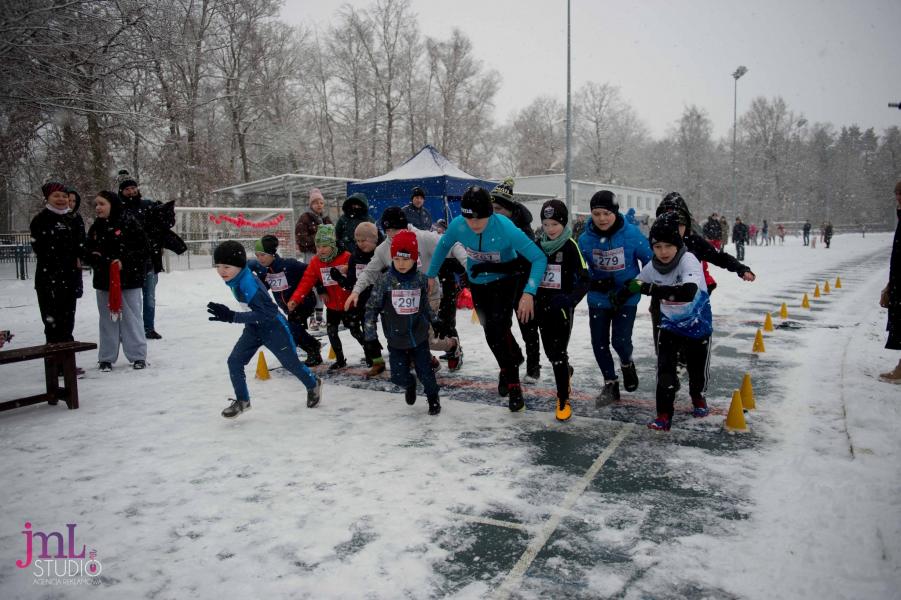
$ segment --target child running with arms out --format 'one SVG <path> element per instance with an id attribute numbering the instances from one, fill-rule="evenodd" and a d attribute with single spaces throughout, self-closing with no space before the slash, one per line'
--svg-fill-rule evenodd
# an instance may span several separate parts
<path id="1" fill-rule="evenodd" d="M 437 332 L 444 332 L 443 324 L 435 321 L 429 302 L 428 277 L 417 269 L 418 247 L 416 234 L 409 230 L 402 230 L 395 234 L 391 242 L 392 264 L 376 283 L 366 306 L 365 317 L 365 337 L 368 342 L 377 341 L 376 320 L 380 314 L 389 352 L 391 381 L 405 389 L 405 398 L 408 405 L 414 405 L 416 398 L 416 379 L 410 372 L 410 363 L 414 366 L 416 374 L 422 382 L 427 398 L 429 415 L 438 415 L 441 409 L 438 395 L 439 389 L 430 363 L 431 355 L 429 348 L 429 328 L 434 327 Z"/>
<path id="2" fill-rule="evenodd" d="M 244 328 L 227 361 L 229 373 L 236 397 L 230 406 L 221 412 L 224 418 L 234 418 L 251 407 L 244 369 L 262 345 L 270 350 L 285 368 L 299 379 L 307 389 L 307 407 L 314 408 L 321 399 L 321 380 L 299 361 L 295 348 L 295 343 L 287 324 L 265 287 L 246 265 L 246 251 L 239 242 L 229 240 L 220 244 L 214 251 L 214 261 L 217 272 L 232 292 L 237 301 L 248 306 L 249 311 L 235 312 L 223 304 L 211 302 L 206 306 L 210 321 L 244 324 Z"/>
<path id="3" fill-rule="evenodd" d="M 697 258 L 688 251 L 679 232 L 677 215 L 663 213 L 650 230 L 649 239 L 654 255 L 652 261 L 643 268 L 638 277 L 627 283 L 628 290 L 650 296 L 660 301 L 661 318 L 657 347 L 657 375 L 656 396 L 657 418 L 647 424 L 651 430 L 670 431 L 674 410 L 674 402 L 677 389 L 677 362 L 680 349 L 685 353 L 689 378 L 689 388 L 694 418 L 706 417 L 709 411 L 703 394 L 706 389 L 709 360 L 709 343 L 712 332 L 712 314 L 703 270 Z"/>

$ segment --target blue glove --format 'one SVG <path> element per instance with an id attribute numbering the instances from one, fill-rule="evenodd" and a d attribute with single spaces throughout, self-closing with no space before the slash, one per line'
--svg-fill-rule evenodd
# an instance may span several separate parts
<path id="1" fill-rule="evenodd" d="M 207 312 L 212 316 L 208 317 L 210 321 L 217 321 L 233 323 L 234 321 L 235 312 L 230 309 L 226 306 L 222 304 L 210 302 L 207 306 Z"/>

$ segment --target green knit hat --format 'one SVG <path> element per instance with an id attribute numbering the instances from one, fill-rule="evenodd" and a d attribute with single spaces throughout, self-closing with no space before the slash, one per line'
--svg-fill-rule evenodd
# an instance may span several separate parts
<path id="1" fill-rule="evenodd" d="M 323 224 L 318 227 L 315 236 L 315 244 L 317 247 L 322 246 L 328 246 L 337 248 L 336 235 L 334 225 Z"/>

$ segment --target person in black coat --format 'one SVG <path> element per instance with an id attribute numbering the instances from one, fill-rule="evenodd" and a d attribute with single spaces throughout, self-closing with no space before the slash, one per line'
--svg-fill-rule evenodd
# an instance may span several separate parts
<path id="1" fill-rule="evenodd" d="M 84 261 L 84 248 L 86 233 L 85 223 L 79 211 L 81 204 L 81 197 L 75 189 L 70 187 L 67 191 L 70 213 L 67 215 L 72 219 L 78 239 L 78 254 L 76 278 L 75 277 L 76 297 L 80 299 L 83 295 L 83 279 L 81 266 Z"/>
<path id="2" fill-rule="evenodd" d="M 70 215 L 66 185 L 57 181 L 49 181 L 42 186 L 42 192 L 46 201 L 45 208 L 36 215 L 30 223 L 31 241 L 32 248 L 37 258 L 35 277 L 35 288 L 47 343 L 74 341 L 73 334 L 77 295 L 76 279 L 79 274 L 78 259 L 81 253 L 81 235 L 76 222 Z"/>
<path id="3" fill-rule="evenodd" d="M 888 320 L 887 325 L 888 337 L 885 348 L 895 350 L 901 350 L 901 180 L 895 184 L 894 193 L 898 221 L 894 237 L 890 262 L 889 282 L 882 291 L 880 301 L 881 306 L 888 309 Z M 897 384 L 901 383 L 901 358 L 893 371 L 881 374 L 880 378 L 884 381 Z"/>
<path id="4" fill-rule="evenodd" d="M 86 258 L 93 267 L 93 281 L 99 313 L 99 342 L 98 361 L 101 371 L 109 371 L 118 358 L 120 342 L 126 357 L 136 370 L 146 367 L 147 342 L 144 334 L 142 310 L 142 291 L 146 275 L 146 264 L 150 254 L 150 248 L 146 235 L 134 217 L 125 212 L 120 200 L 114 192 L 100 191 L 95 199 L 96 219 L 88 231 L 86 243 Z M 121 289 L 121 307 L 117 311 L 111 297 L 115 295 L 112 289 L 117 283 Z M 111 268 L 114 263 L 120 268 L 118 278 L 111 276 Z"/>
<path id="5" fill-rule="evenodd" d="M 749 239 L 749 233 L 748 226 L 741 221 L 740 217 L 736 217 L 732 232 L 733 241 L 736 247 L 736 258 L 740 261 L 744 260 L 745 245 Z"/>

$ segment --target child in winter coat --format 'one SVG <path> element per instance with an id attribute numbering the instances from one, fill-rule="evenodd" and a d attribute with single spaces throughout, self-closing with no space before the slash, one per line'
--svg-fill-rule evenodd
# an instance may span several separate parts
<path id="1" fill-rule="evenodd" d="M 251 407 L 244 369 L 262 345 L 270 350 L 284 367 L 301 381 L 307 389 L 307 407 L 314 408 L 321 400 L 321 380 L 298 360 L 295 345 L 286 321 L 260 281 L 246 266 L 246 252 L 239 242 L 229 240 L 220 244 L 214 251 L 214 262 L 217 272 L 231 290 L 237 302 L 248 305 L 250 311 L 236 312 L 222 304 L 211 302 L 207 305 L 209 320 L 244 324 L 244 331 L 234 347 L 227 361 L 231 380 L 236 396 L 231 405 L 221 412 L 224 418 L 234 418 Z"/>
<path id="2" fill-rule="evenodd" d="M 143 369 L 146 365 L 147 344 L 142 315 L 142 293 L 146 272 L 146 263 L 150 255 L 150 247 L 144 231 L 133 217 L 124 213 L 121 201 L 112 191 L 100 191 L 95 200 L 96 218 L 87 235 L 86 246 L 86 257 L 93 268 L 93 286 L 96 291 L 99 320 L 99 340 L 98 361 L 100 371 L 109 372 L 118 358 L 120 343 L 127 359 L 132 362 L 134 369 Z"/>
<path id="3" fill-rule="evenodd" d="M 542 207 L 541 212 L 543 232 L 539 244 L 547 258 L 547 266 L 536 296 L 536 318 L 545 351 L 554 371 L 557 393 L 556 418 L 561 421 L 567 421 L 572 415 L 570 401 L 572 369 L 569 364 L 567 350 L 573 324 L 574 308 L 586 294 L 590 281 L 588 270 L 577 244 L 572 238 L 572 230 L 568 223 L 568 214 L 565 204 L 558 200 L 549 200 Z"/>
<path id="4" fill-rule="evenodd" d="M 349 294 L 334 278 L 332 274 L 334 268 L 341 274 L 346 274 L 351 254 L 347 251 L 341 252 L 337 246 L 334 226 L 324 224 L 319 226 L 315 236 L 317 251 L 287 304 L 289 311 L 294 311 L 306 295 L 310 293 L 314 285 L 321 284 L 325 290 L 320 296 L 328 309 L 326 314 L 327 336 L 336 356 L 335 362 L 329 366 L 328 370 L 333 371 L 345 368 L 347 364 L 340 338 L 338 334 L 340 323 L 344 324 L 358 342 L 363 346 L 362 324 L 357 315 L 344 311 L 344 305 Z"/>
<path id="5" fill-rule="evenodd" d="M 308 354 L 304 364 L 310 367 L 322 364 L 321 351 L 321 343 L 307 332 L 307 320 L 311 317 L 317 302 L 315 294 L 311 293 L 304 297 L 300 306 L 295 311 L 288 311 L 287 304 L 288 296 L 297 286 L 308 268 L 305 263 L 292 258 L 283 258 L 278 253 L 278 238 L 273 235 L 265 235 L 255 243 L 255 260 L 248 261 L 247 266 L 272 293 L 278 306 L 287 316 L 289 328 L 297 345 Z"/>
<path id="6" fill-rule="evenodd" d="M 378 280 L 366 305 L 365 320 L 365 340 L 373 341 L 377 340 L 376 319 L 380 314 L 388 346 L 392 381 L 405 389 L 405 398 L 408 405 L 414 405 L 416 398 L 416 379 L 410 374 L 410 362 L 414 366 L 416 374 L 422 382 L 427 397 L 429 415 L 440 414 L 439 390 L 430 362 L 431 356 L 428 343 L 430 326 L 441 331 L 442 324 L 436 323 L 429 303 L 428 278 L 417 269 L 418 250 L 417 237 L 412 231 L 404 230 L 394 235 L 391 244 L 392 266 Z"/>
<path id="7" fill-rule="evenodd" d="M 646 239 L 634 225 L 627 223 L 619 210 L 615 195 L 610 190 L 601 190 L 593 195 L 590 201 L 591 219 L 578 241 L 581 252 L 587 259 L 592 280 L 588 297 L 592 349 L 605 381 L 604 388 L 595 401 L 598 407 L 620 400 L 619 382 L 610 348 L 611 344 L 620 359 L 625 391 L 635 391 L 639 384 L 637 373 L 632 357 L 632 334 L 639 296 L 625 287 L 626 283 L 637 276 L 642 266 L 649 264 L 653 255 Z"/>
<path id="8" fill-rule="evenodd" d="M 661 320 L 658 341 L 657 385 L 656 390 L 657 418 L 647 424 L 650 429 L 666 431 L 670 430 L 674 412 L 674 402 L 677 389 L 677 362 L 680 349 L 686 357 L 689 376 L 689 389 L 693 407 L 693 416 L 700 418 L 708 415 L 708 407 L 703 394 L 705 390 L 712 328 L 712 314 L 704 276 L 698 259 L 688 251 L 679 232 L 677 215 L 666 214 L 659 217 L 651 229 L 649 238 L 654 254 L 652 262 L 644 267 L 638 277 L 627 284 L 629 289 L 660 300 Z"/>

